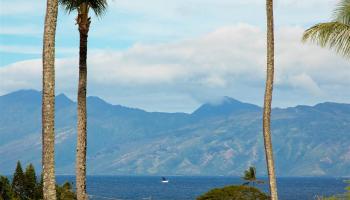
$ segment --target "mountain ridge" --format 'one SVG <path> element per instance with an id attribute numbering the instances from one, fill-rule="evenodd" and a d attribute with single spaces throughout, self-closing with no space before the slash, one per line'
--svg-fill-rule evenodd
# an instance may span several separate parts
<path id="1" fill-rule="evenodd" d="M 151 113 L 169 113 L 167 114 L 175 113 L 179 113 L 192 114 L 196 112 L 199 109 L 204 106 L 210 106 L 215 107 L 220 106 L 228 102 L 234 102 L 240 104 L 248 105 L 254 108 L 258 109 L 262 109 L 262 107 L 251 103 L 240 101 L 234 98 L 228 96 L 224 96 L 215 101 L 211 102 L 211 101 L 204 103 L 199 106 L 191 112 L 190 113 L 182 112 L 175 112 L 153 111 L 147 111 L 141 108 L 132 107 L 126 106 L 124 106 L 120 104 L 116 104 L 108 102 L 99 97 L 95 96 L 87 96 L 87 99 L 92 99 L 103 102 L 110 105 L 119 107 L 118 106 L 126 108 L 139 110 Z M 41 91 L 40 91 L 33 89 L 23 89 L 21 90 L 15 90 L 17 91 L 7 93 L 3 95 L 0 95 L 0 97 L 9 97 L 11 96 L 14 98 L 29 96 L 28 94 L 34 95 L 31 98 L 35 97 L 39 100 L 41 101 Z M 326 104 L 331 105 L 350 106 L 350 103 L 345 103 L 343 102 L 341 103 L 329 101 L 325 101 L 325 102 L 318 103 L 311 105 L 299 105 L 283 107 L 274 107 L 271 109 L 290 109 L 300 107 L 319 107 Z M 73 103 L 77 102 L 73 100 L 63 93 L 60 93 L 56 95 L 56 102 L 58 97 L 60 99 L 65 99 L 65 100 Z M 15 97 L 14 97 L 11 95 L 15 95 Z"/>
<path id="2" fill-rule="evenodd" d="M 88 174 L 123 175 L 238 175 L 251 164 L 257 166 L 259 175 L 265 175 L 265 166 L 261 125 L 261 107 L 226 97 L 221 104 L 204 104 L 191 113 L 180 113 L 148 112 L 141 109 L 125 107 L 120 105 L 113 105 L 97 97 L 88 97 Z M 274 108 L 272 112 L 272 130 L 276 162 L 277 174 L 281 176 L 350 176 L 350 135 L 350 104 L 342 104 L 326 102 L 312 106 L 299 106 L 287 108 Z M 40 167 L 41 151 L 41 94 L 37 91 L 21 91 L 0 96 L 0 139 L 0 174 L 10 173 L 17 160 L 21 160 L 25 163 L 31 162 Z M 74 169 L 76 130 L 76 103 L 63 94 L 58 94 L 56 98 L 56 161 L 58 174 L 74 174 Z M 11 99 L 11 94 L 16 99 Z"/>

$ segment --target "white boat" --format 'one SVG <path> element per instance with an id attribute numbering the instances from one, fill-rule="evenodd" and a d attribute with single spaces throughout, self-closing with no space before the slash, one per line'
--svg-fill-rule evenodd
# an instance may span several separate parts
<path id="1" fill-rule="evenodd" d="M 163 176 L 161 182 L 164 183 L 169 183 L 169 180 L 164 177 Z"/>

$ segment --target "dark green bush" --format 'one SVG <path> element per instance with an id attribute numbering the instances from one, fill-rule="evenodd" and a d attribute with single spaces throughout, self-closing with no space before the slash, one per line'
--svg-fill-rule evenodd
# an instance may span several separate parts
<path id="1" fill-rule="evenodd" d="M 15 199 L 15 195 L 12 189 L 10 182 L 7 177 L 1 176 L 0 177 L 0 200 L 13 200 Z"/>
<path id="2" fill-rule="evenodd" d="M 23 172 L 20 161 L 18 163 L 15 172 L 13 176 L 12 184 L 7 177 L 0 175 L 0 200 L 43 200 L 43 185 L 42 178 L 38 183 L 34 167 L 31 163 L 28 165 L 25 172 Z M 57 200 L 76 200 L 76 196 L 75 192 L 71 183 L 66 182 L 61 186 L 56 184 Z"/>
<path id="3" fill-rule="evenodd" d="M 269 198 L 266 194 L 254 187 L 247 186 L 241 185 L 237 185 L 239 186 L 229 186 L 222 188 L 218 188 L 211 190 L 205 194 L 201 196 L 198 197 L 197 200 L 268 200 Z"/>

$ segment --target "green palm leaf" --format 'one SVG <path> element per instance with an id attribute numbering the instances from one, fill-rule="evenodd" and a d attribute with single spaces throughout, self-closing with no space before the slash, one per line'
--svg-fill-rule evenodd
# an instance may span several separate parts
<path id="1" fill-rule="evenodd" d="M 88 7 L 92 9 L 96 15 L 96 16 L 100 16 L 104 14 L 107 8 L 108 4 L 107 5 L 107 0 L 59 0 L 59 4 L 64 7 L 65 10 L 69 13 L 75 10 L 78 10 L 79 12 L 79 7 L 84 3 L 88 5 Z"/>
<path id="2" fill-rule="evenodd" d="M 339 22 L 330 22 L 326 23 L 321 23 L 317 24 L 310 28 L 305 31 L 302 39 L 304 42 L 309 40 L 321 46 L 322 47 L 329 47 L 330 49 L 334 49 L 336 52 L 345 56 L 348 57 L 350 56 L 350 26 L 346 24 Z"/>
<path id="3" fill-rule="evenodd" d="M 342 0 L 334 11 L 334 21 L 337 21 L 345 24 L 350 25 L 350 0 Z"/>
<path id="4" fill-rule="evenodd" d="M 327 47 L 334 50 L 338 53 L 346 57 L 350 57 L 350 0 L 342 0 L 334 11 L 333 21 L 325 23 L 319 23 L 308 29 L 304 32 L 302 40 L 303 42 L 310 41 L 319 45 L 322 47 Z"/>
<path id="5" fill-rule="evenodd" d="M 248 169 L 244 171 L 244 176 L 242 177 L 244 180 L 251 181 L 255 181 L 256 179 L 256 168 L 254 167 L 249 167 Z"/>

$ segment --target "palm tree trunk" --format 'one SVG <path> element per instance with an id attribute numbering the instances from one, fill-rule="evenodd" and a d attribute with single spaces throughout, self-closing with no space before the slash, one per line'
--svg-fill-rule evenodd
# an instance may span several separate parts
<path id="1" fill-rule="evenodd" d="M 43 74 L 42 107 L 42 161 L 43 183 L 43 200 L 56 200 L 55 177 L 54 152 L 54 146 L 55 136 L 54 132 L 55 104 L 55 66 L 54 68 L 55 60 L 55 39 L 57 19 L 58 7 L 58 0 L 47 0 L 47 6 L 45 19 L 45 23 L 43 45 Z"/>
<path id="2" fill-rule="evenodd" d="M 79 200 L 87 200 L 86 187 L 86 161 L 87 139 L 87 115 L 86 102 L 87 80 L 87 44 L 88 34 L 90 22 L 87 15 L 79 14 L 78 18 L 81 23 L 79 24 L 80 40 L 79 65 L 79 78 L 78 91 L 77 102 L 78 106 L 77 111 L 77 143 L 76 166 L 76 176 L 77 198 Z"/>
<path id="3" fill-rule="evenodd" d="M 272 200 L 278 200 L 277 189 L 275 174 L 273 153 L 270 127 L 271 125 L 271 108 L 273 88 L 274 72 L 274 33 L 273 10 L 273 0 L 266 0 L 267 25 L 267 72 L 265 94 L 264 102 L 263 121 L 263 131 L 265 151 L 268 173 L 269 180 L 270 194 Z"/>

